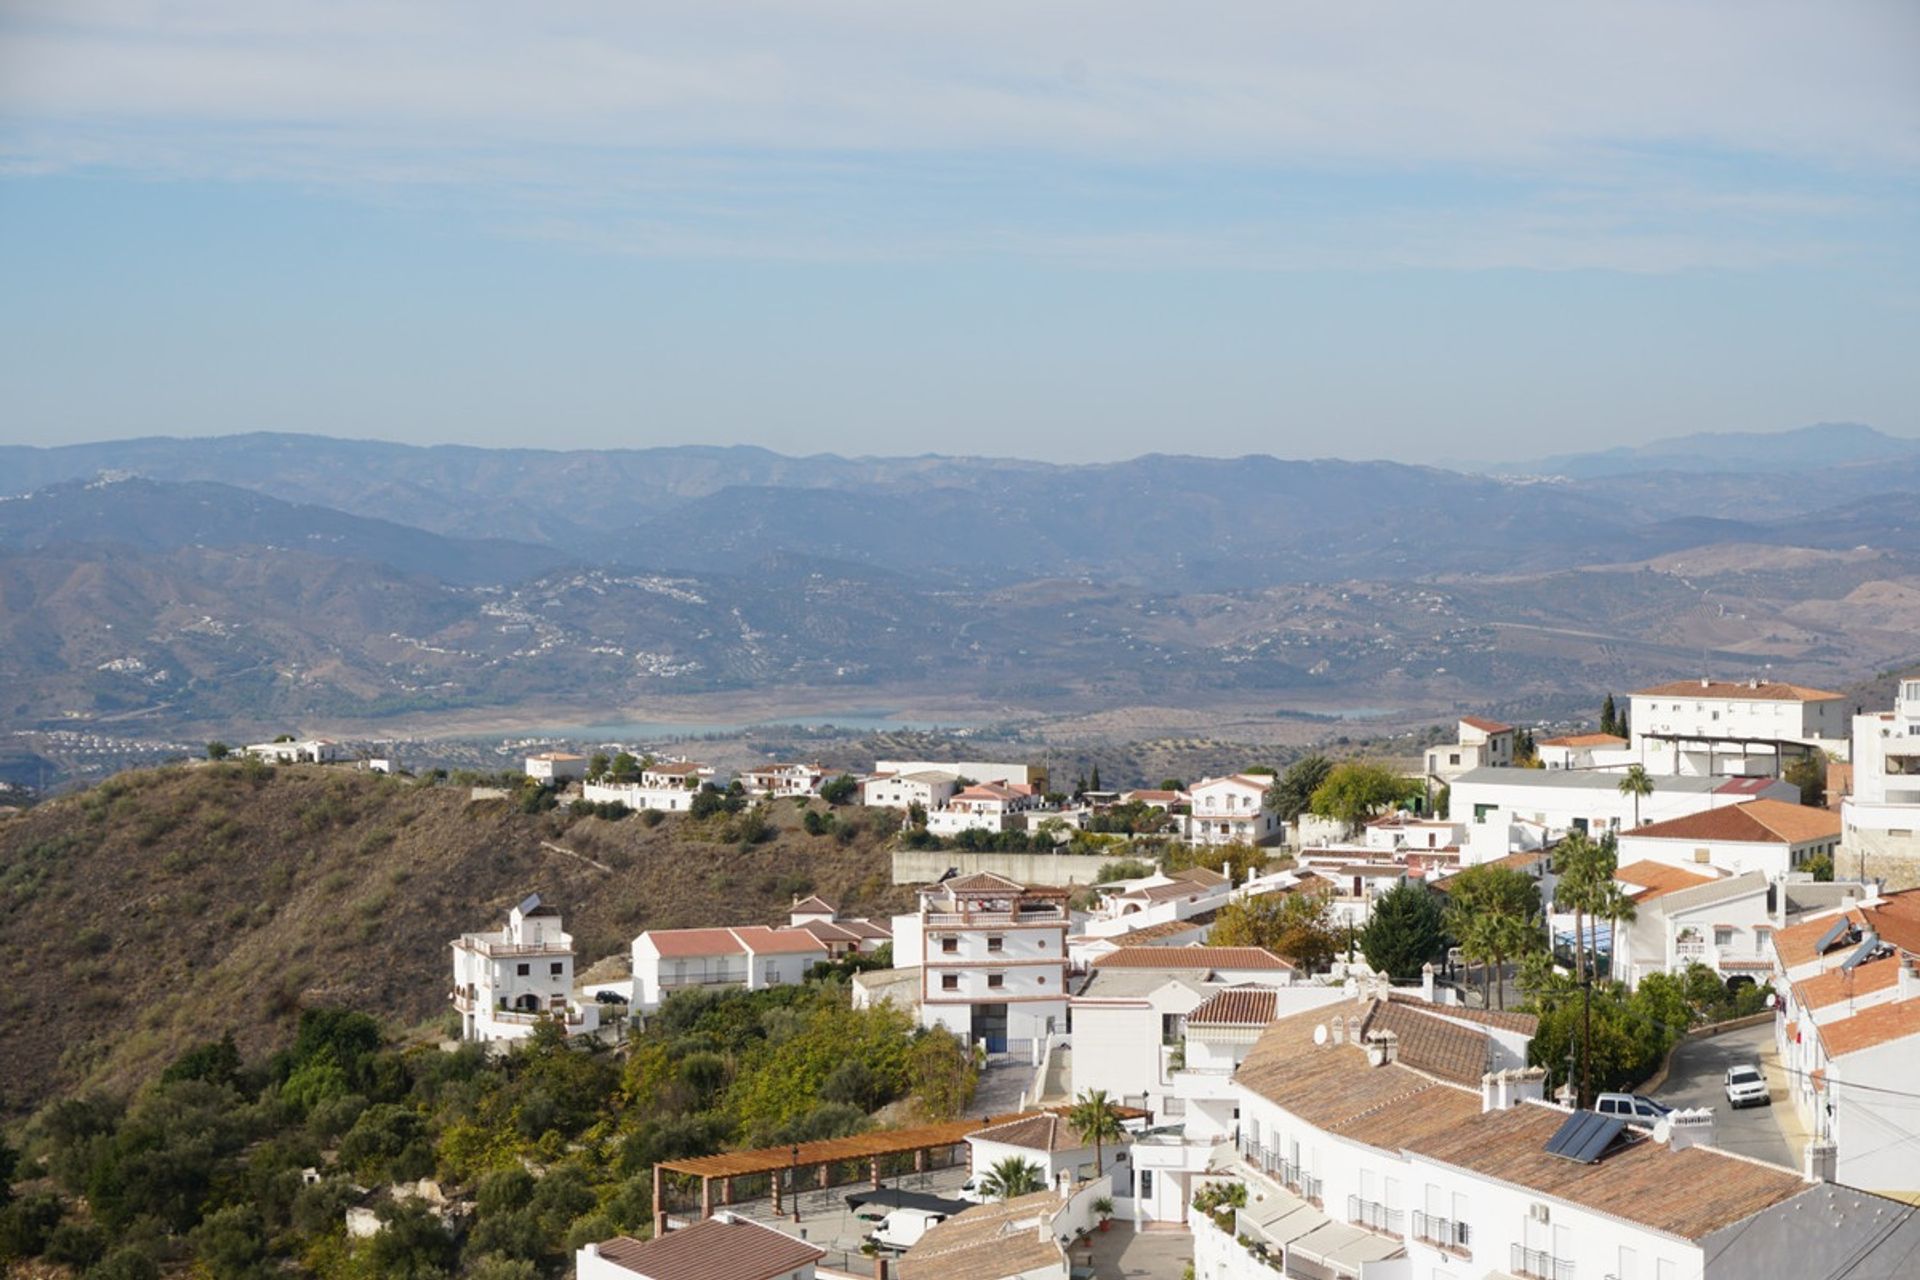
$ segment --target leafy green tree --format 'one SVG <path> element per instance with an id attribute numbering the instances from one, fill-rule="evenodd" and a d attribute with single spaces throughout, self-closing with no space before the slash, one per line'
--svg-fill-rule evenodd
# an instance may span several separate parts
<path id="1" fill-rule="evenodd" d="M 58 1196 L 43 1192 L 28 1194 L 0 1209 L 0 1262 L 38 1257 L 43 1251 L 62 1218 L 62 1205 Z"/>
<path id="2" fill-rule="evenodd" d="M 1828 763 L 1825 753 L 1816 748 L 1807 753 L 1797 758 L 1783 770 L 1783 779 L 1799 788 L 1801 804 L 1809 807 L 1826 808 L 1826 783 Z"/>
<path id="3" fill-rule="evenodd" d="M 1207 940 L 1213 946 L 1254 946 L 1269 949 L 1311 973 L 1325 970 L 1339 950 L 1340 939 L 1332 923 L 1330 894 L 1296 890 L 1236 900 L 1221 908 Z"/>
<path id="4" fill-rule="evenodd" d="M 611 757 L 605 752 L 595 752 L 590 756 L 587 771 L 587 778 L 597 780 L 606 776 L 611 768 Z"/>
<path id="5" fill-rule="evenodd" d="M 1097 792 L 1102 790 L 1099 768 L 1097 762 L 1092 768 L 1090 776 L 1088 789 Z"/>
<path id="6" fill-rule="evenodd" d="M 608 767 L 608 775 L 613 782 L 622 784 L 637 781 L 640 775 L 640 761 L 631 753 L 622 751 L 614 755 Z"/>
<path id="7" fill-rule="evenodd" d="M 909 1047 L 907 1062 L 908 1086 L 917 1111 L 924 1120 L 935 1122 L 950 1120 L 962 1114 L 972 1099 L 978 1079 L 978 1072 L 964 1043 L 945 1029 L 932 1029 L 916 1034 Z"/>
<path id="8" fill-rule="evenodd" d="M 12 1200 L 11 1182 L 18 1165 L 19 1157 L 18 1152 L 7 1144 L 0 1136 L 0 1207 L 7 1205 Z"/>
<path id="9" fill-rule="evenodd" d="M 1158 789 L 1163 791 L 1180 792 L 1185 790 L 1185 782 L 1179 778 L 1167 778 L 1160 782 Z"/>
<path id="10" fill-rule="evenodd" d="M 207 759 L 217 761 L 226 759 L 231 753 L 231 747 L 223 741 L 215 740 L 207 743 L 205 749 Z"/>
<path id="11" fill-rule="evenodd" d="M 1370 761 L 1354 760 L 1336 764 L 1312 794 L 1308 809 L 1316 815 L 1338 821 L 1351 828 L 1379 813 L 1418 802 L 1425 792 L 1422 782 Z"/>
<path id="12" fill-rule="evenodd" d="M 1822 853 L 1809 858 L 1803 865 L 1803 869 L 1807 871 L 1816 882 L 1831 882 L 1835 875 L 1835 866 L 1832 854 Z"/>
<path id="13" fill-rule="evenodd" d="M 233 1086 L 237 1084 L 241 1063 L 240 1056 L 232 1035 L 229 1031 L 220 1040 L 199 1045 L 185 1053 L 166 1068 L 161 1077 L 163 1084 L 181 1080 L 199 1080 L 218 1085 Z"/>
<path id="14" fill-rule="evenodd" d="M 1422 884 L 1408 882 L 1393 887 L 1375 903 L 1370 917 L 1357 939 L 1369 965 L 1400 983 L 1419 979 L 1423 965 L 1441 957 L 1447 948 L 1443 909 L 1432 892 Z"/>
<path id="15" fill-rule="evenodd" d="M 98 1226 L 67 1221 L 56 1227 L 48 1237 L 42 1256 L 45 1261 L 60 1264 L 84 1271 L 100 1261 L 106 1250 L 106 1235 Z"/>
<path id="16" fill-rule="evenodd" d="M 1323 755 L 1309 754 L 1294 762 L 1266 792 L 1264 804 L 1284 822 L 1292 822 L 1309 810 L 1313 795 L 1326 780 L 1333 767 L 1333 762 Z M 1184 788 L 1168 788 L 1176 791 Z"/>
<path id="17" fill-rule="evenodd" d="M 1118 1141 L 1123 1134 L 1119 1114 L 1104 1089 L 1089 1089 L 1083 1091 L 1073 1103 L 1066 1116 L 1069 1125 L 1082 1140 L 1093 1143 L 1096 1155 L 1095 1177 L 1099 1177 L 1104 1172 L 1103 1149 L 1105 1144 Z"/>
<path id="18" fill-rule="evenodd" d="M 1445 882 L 1450 896 L 1445 916 L 1448 931 L 1468 959 L 1483 964 L 1484 1003 L 1492 1008 L 1493 977 L 1509 959 L 1520 959 L 1543 946 L 1541 906 L 1537 884 L 1523 871 L 1489 862 L 1466 869 Z M 1504 987 L 1502 983 L 1499 1004 L 1504 1007 Z"/>
<path id="19" fill-rule="evenodd" d="M 433 1170 L 432 1149 L 426 1145 L 426 1131 L 422 1116 L 401 1104 L 379 1104 L 368 1107 L 341 1141 L 338 1158 L 343 1166 L 364 1177 L 398 1181 L 424 1176 Z"/>
<path id="20" fill-rule="evenodd" d="M 149 1252 L 139 1246 L 129 1245 L 117 1248 L 87 1272 L 87 1280 L 159 1280 L 159 1266 Z"/>
<path id="21" fill-rule="evenodd" d="M 249 1280 L 265 1274 L 266 1229 L 259 1213 L 252 1205 L 235 1205 L 220 1210 L 207 1217 L 194 1231 L 191 1239 L 196 1258 L 205 1272 L 215 1280 Z"/>
<path id="22" fill-rule="evenodd" d="M 1636 828 L 1640 825 L 1641 799 L 1653 795 L 1655 788 L 1652 780 L 1643 765 L 1633 763 L 1627 770 L 1618 784 L 1618 792 L 1624 796 L 1632 796 L 1634 803 L 1634 824 Z"/>
<path id="23" fill-rule="evenodd" d="M 990 1199 L 1005 1201 L 1046 1189 L 1046 1176 L 1041 1166 L 1018 1156 L 1008 1156 L 998 1161 L 982 1176 L 980 1191 Z"/>
<path id="24" fill-rule="evenodd" d="M 1096 873 L 1095 884 L 1110 884 L 1118 881 L 1144 878 L 1152 874 L 1153 868 L 1149 863 L 1136 859 L 1123 859 L 1102 864 Z"/>
<path id="25" fill-rule="evenodd" d="M 858 781 L 850 774 L 843 774 L 821 784 L 820 797 L 831 806 L 845 805 L 854 799 L 858 790 Z"/>
<path id="26" fill-rule="evenodd" d="M 456 1260 L 454 1242 L 436 1215 L 424 1205 L 411 1201 L 403 1203 L 384 1203 L 379 1210 L 383 1227 L 362 1246 L 372 1272 L 383 1280 L 440 1280 L 450 1274 Z"/>

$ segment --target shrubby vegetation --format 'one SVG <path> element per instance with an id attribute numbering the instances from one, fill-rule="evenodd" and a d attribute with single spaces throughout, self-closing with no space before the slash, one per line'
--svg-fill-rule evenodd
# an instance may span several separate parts
<path id="1" fill-rule="evenodd" d="M 898 1103 L 929 1119 L 957 1116 L 972 1098 L 976 1069 L 960 1041 L 943 1032 L 921 1032 L 893 1008 L 854 1011 L 837 979 L 750 993 L 694 991 L 673 997 L 634 1040 L 624 1063 L 604 1048 L 571 1047 L 551 1024 L 505 1057 L 488 1058 L 478 1046 L 394 1048 L 371 1017 L 335 1008 L 305 1011 L 292 1046 L 264 1061 L 244 1062 L 230 1039 L 193 1048 L 133 1098 L 94 1096 L 64 1100 L 43 1111 L 29 1128 L 30 1169 L 0 1146 L 0 1260 L 38 1257 L 104 1280 L 146 1280 L 181 1263 L 214 1280 L 293 1274 L 355 1280 L 461 1277 L 519 1280 L 562 1274 L 580 1242 L 650 1229 L 653 1163 L 718 1150 L 851 1134 L 875 1125 L 874 1111 Z M 422 1201 L 384 1195 L 382 1188 L 434 1177 L 465 1211 L 444 1217 Z M 345 1210 L 371 1203 L 384 1226 L 365 1241 L 345 1236 Z M 11 1186 L 30 1173 L 35 1180 L 17 1197 Z"/>

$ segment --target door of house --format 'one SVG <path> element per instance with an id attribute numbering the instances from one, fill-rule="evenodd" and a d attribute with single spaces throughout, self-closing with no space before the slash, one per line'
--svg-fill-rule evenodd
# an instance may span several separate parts
<path id="1" fill-rule="evenodd" d="M 1006 1003 L 973 1005 L 971 1013 L 971 1033 L 974 1040 L 984 1042 L 990 1054 L 1007 1052 L 1008 1028 L 1008 1009 Z"/>

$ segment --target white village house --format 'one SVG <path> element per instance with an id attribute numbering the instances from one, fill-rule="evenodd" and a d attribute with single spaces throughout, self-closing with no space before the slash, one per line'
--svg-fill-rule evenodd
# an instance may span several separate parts
<path id="1" fill-rule="evenodd" d="M 1852 722 L 1852 794 L 1844 800 L 1841 811 L 1845 845 L 1851 854 L 1891 857 L 1920 866 L 1920 677 L 1900 681 L 1892 711 L 1859 715 Z"/>
<path id="2" fill-rule="evenodd" d="M 1453 781 L 1449 813 L 1467 824 L 1461 864 L 1474 865 L 1578 831 L 1593 837 L 1762 798 L 1798 802 L 1800 792 L 1793 784 L 1770 777 L 1663 776 L 1653 779 L 1653 793 L 1639 798 L 1620 792 L 1621 776 L 1613 773 L 1483 768 L 1464 773 Z"/>
<path id="3" fill-rule="evenodd" d="M 921 1026 L 945 1028 L 970 1043 L 982 1043 L 990 1053 L 1000 1053 L 1065 1030 L 1068 994 L 1068 889 L 1028 885 L 988 872 L 954 877 L 919 890 L 919 911 L 894 917 L 892 930 L 895 967 L 917 969 L 919 981 L 915 1002 Z"/>
<path id="4" fill-rule="evenodd" d="M 1282 831 L 1279 819 L 1264 803 L 1267 790 L 1273 785 L 1273 778 L 1262 775 L 1235 774 L 1222 777 L 1207 778 L 1189 788 L 1190 811 L 1186 818 L 1185 835 L 1188 843 L 1207 846 L 1234 844 L 1263 845 L 1277 839 Z"/>
<path id="5" fill-rule="evenodd" d="M 1621 831 L 1618 838 L 1621 861 L 1649 860 L 1698 869 L 1710 867 L 1730 873 L 1760 872 L 1769 879 L 1778 881 L 1820 855 L 1832 859 L 1838 850 L 1842 825 L 1840 814 L 1768 797 L 1729 806 L 1706 810 Z"/>
<path id="6" fill-rule="evenodd" d="M 1511 767 L 1514 761 L 1516 731 L 1513 726 L 1481 717 L 1466 716 L 1458 719 L 1456 741 L 1428 747 L 1424 760 L 1426 777 L 1436 786 L 1443 786 L 1462 773 L 1481 767 Z"/>
<path id="7" fill-rule="evenodd" d="M 572 1001 L 574 958 L 571 936 L 563 931 L 560 913 L 534 893 L 513 908 L 502 930 L 465 934 L 453 941 L 453 989 L 449 997 L 461 1017 L 462 1040 L 488 1042 L 510 1041 L 530 1035 L 539 1019 L 550 1018 L 560 1023 L 570 1035 L 591 1032 L 599 1026 L 597 1005 Z"/>
<path id="8" fill-rule="evenodd" d="M 632 942 L 632 1005 L 637 1011 L 652 1012 L 674 992 L 691 988 L 736 987 L 751 990 L 803 982 L 813 965 L 830 959 L 833 952 L 829 942 L 805 928 L 753 925 L 643 931 Z"/>
<path id="9" fill-rule="evenodd" d="M 1703 678 L 1676 681 L 1637 691 L 1630 698 L 1629 732 L 1632 757 L 1653 774 L 1694 776 L 1779 774 L 1787 760 L 1817 748 L 1844 759 L 1848 753 L 1849 717 L 1843 694 L 1769 680 L 1721 681 Z"/>
<path id="10" fill-rule="evenodd" d="M 549 785 L 584 779 L 588 762 L 587 757 L 579 754 L 555 751 L 535 753 L 527 757 L 524 765 L 526 776 Z"/>

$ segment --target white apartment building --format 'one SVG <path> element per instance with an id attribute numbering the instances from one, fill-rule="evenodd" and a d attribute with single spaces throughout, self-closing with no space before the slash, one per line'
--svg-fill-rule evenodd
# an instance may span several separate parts
<path id="1" fill-rule="evenodd" d="M 919 911 L 895 917 L 892 928 L 895 966 L 919 969 L 918 1009 L 921 1026 L 941 1026 L 971 1043 L 983 1043 L 989 1053 L 1005 1052 L 1066 1029 L 1069 960 L 1066 941 L 1069 925 L 1068 888 L 1027 886 L 992 873 L 975 873 L 921 888 Z"/>
<path id="2" fill-rule="evenodd" d="M 480 1042 L 510 1041 L 527 1037 L 542 1017 L 558 1020 L 570 1035 L 593 1031 L 598 1027 L 598 1005 L 572 1002 L 574 959 L 571 936 L 563 931 L 560 913 L 533 894 L 511 909 L 504 929 L 466 934 L 453 941 L 453 988 L 449 997 L 461 1017 L 461 1039 Z"/>
<path id="3" fill-rule="evenodd" d="M 1845 846 L 1850 853 L 1920 859 L 1920 677 L 1900 681 L 1893 711 L 1856 716 L 1852 723 L 1852 795 L 1843 802 L 1841 812 Z"/>
<path id="4" fill-rule="evenodd" d="M 922 761 L 880 760 L 875 763 L 874 775 L 908 775 L 918 773 L 943 773 L 970 781 L 1026 786 L 1043 795 L 1048 791 L 1048 772 L 1044 766 L 1002 762 L 966 761 L 937 762 Z"/>
<path id="5" fill-rule="evenodd" d="M 817 763 L 770 763 L 742 771 L 738 777 L 749 796 L 770 798 L 807 797 L 816 796 L 830 775 L 825 767 Z"/>
<path id="6" fill-rule="evenodd" d="M 669 813 L 686 813 L 690 808 L 698 789 L 690 790 L 681 785 L 651 786 L 640 783 L 584 782 L 582 786 L 582 799 L 587 803 L 615 803 L 636 811 L 650 810 Z"/>
<path id="7" fill-rule="evenodd" d="M 1185 837 L 1190 844 L 1209 846 L 1232 844 L 1259 845 L 1269 843 L 1280 835 L 1281 825 L 1277 816 L 1264 806 L 1265 793 L 1273 784 L 1273 778 L 1261 775 L 1235 774 L 1223 777 L 1207 778 L 1189 788 L 1190 810 L 1185 822 Z"/>
<path id="8" fill-rule="evenodd" d="M 1789 1095 L 1806 1130 L 1824 1144 L 1837 1182 L 1904 1197 L 1920 1194 L 1920 1138 L 1912 1130 L 1913 1067 L 1920 1050 L 1920 890 L 1908 890 L 1777 930 L 1773 940 L 1777 993 L 1776 1044 L 1787 1075 Z"/>
<path id="9" fill-rule="evenodd" d="M 1758 983 L 1770 980 L 1773 967 L 1770 939 L 1775 926 L 1769 910 L 1769 877 L 1757 871 L 1720 878 L 1703 877 L 1664 863 L 1647 861 L 1620 866 L 1614 877 L 1635 901 L 1636 917 L 1614 929 L 1613 974 L 1633 988 L 1648 974 L 1679 972 L 1695 962 L 1709 967 L 1727 981 L 1742 980 Z"/>
<path id="10" fill-rule="evenodd" d="M 1042 797 L 1025 784 L 973 783 L 954 793 L 944 804 L 928 813 L 927 829 L 935 835 L 951 835 L 970 829 L 998 832 L 1009 830 L 1016 820 L 1015 816 L 1042 808 L 1044 804 Z"/>
<path id="11" fill-rule="evenodd" d="M 1638 798 L 1619 792 L 1620 776 L 1612 773 L 1509 769 L 1476 769 L 1457 778 L 1452 785 L 1450 814 L 1467 824 L 1467 838 L 1461 854 L 1463 866 L 1489 861 L 1530 845 L 1537 835 L 1515 829 L 1530 824 L 1552 842 L 1572 830 L 1595 836 L 1763 798 L 1798 802 L 1798 787 L 1773 777 L 1665 776 L 1654 777 L 1652 794 Z"/>
<path id="12" fill-rule="evenodd" d="M 1630 742 L 1616 735 L 1594 732 L 1560 736 L 1539 741 L 1536 745 L 1536 754 L 1543 768 L 1550 770 L 1624 770 L 1636 761 Z"/>
<path id="13" fill-rule="evenodd" d="M 1235 1148 L 1189 1179 L 1189 1185 L 1238 1184 L 1246 1189 L 1246 1206 L 1224 1211 L 1226 1230 L 1202 1213 L 1190 1214 L 1197 1280 L 1269 1280 L 1278 1273 L 1294 1276 L 1451 1280 L 1514 1277 L 1531 1280 L 1772 1280 L 1848 1273 L 1892 1277 L 1920 1241 L 1920 1224 L 1903 1207 L 1711 1147 L 1712 1112 L 1677 1112 L 1656 1132 L 1546 1104 L 1539 1071 L 1489 1067 L 1467 1082 L 1479 1044 L 1463 1026 L 1374 1029 L 1371 1017 L 1334 1018 L 1332 1009 L 1297 1014 L 1268 1024 L 1231 1079 L 1240 1111 Z M 1145 1140 L 1136 1149 L 1137 1176 L 1149 1167 Z"/>
<path id="14" fill-rule="evenodd" d="M 830 944 L 805 928 L 753 926 L 644 931 L 632 941 L 632 1006 L 646 1013 L 658 1008 L 674 992 L 691 988 L 737 987 L 752 990 L 803 982 L 813 965 L 831 958 Z"/>
<path id="15" fill-rule="evenodd" d="M 1513 765 L 1516 733 L 1513 726 L 1481 717 L 1461 717 L 1457 724 L 1456 741 L 1429 747 L 1424 755 L 1426 776 L 1437 785 L 1445 785 L 1462 773 L 1481 767 L 1509 767 Z"/>
<path id="16" fill-rule="evenodd" d="M 1618 839 L 1621 862 L 1647 860 L 1700 869 L 1710 868 L 1733 874 L 1757 872 L 1778 881 L 1819 855 L 1833 857 L 1839 849 L 1842 817 L 1832 811 L 1765 797 L 1620 831 Z"/>
<path id="17" fill-rule="evenodd" d="M 534 754 L 527 757 L 524 766 L 526 776 L 549 785 L 584 779 L 588 762 L 587 757 L 578 754 L 554 751 Z"/>
<path id="18" fill-rule="evenodd" d="M 1774 681 L 1720 681 L 1705 679 L 1676 681 L 1635 692 L 1630 697 L 1629 731 L 1632 757 L 1652 774 L 1693 776 L 1778 774 L 1784 759 L 1817 747 L 1842 760 L 1848 753 L 1848 715 L 1843 694 Z"/>
<path id="19" fill-rule="evenodd" d="M 934 770 L 920 770 L 901 774 L 881 772 L 868 777 L 860 783 L 861 805 L 869 807 L 884 807 L 906 810 L 917 804 L 930 815 L 946 802 L 959 788 L 958 774 Z"/>

